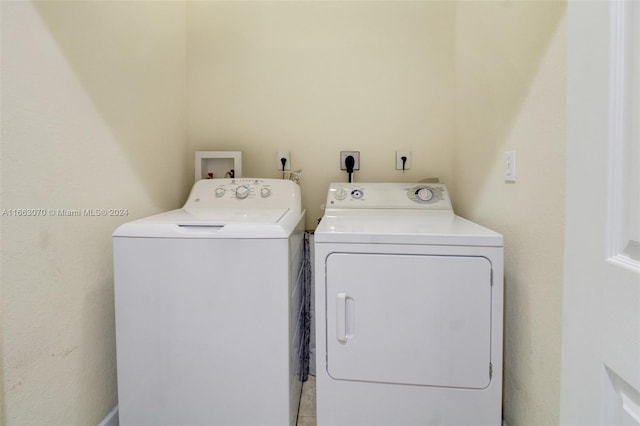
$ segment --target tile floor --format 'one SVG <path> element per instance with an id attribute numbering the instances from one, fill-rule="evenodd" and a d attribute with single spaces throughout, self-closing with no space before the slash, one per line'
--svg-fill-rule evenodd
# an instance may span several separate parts
<path id="1" fill-rule="evenodd" d="M 303 388 L 297 422 L 297 426 L 316 426 L 316 377 L 309 374 L 307 381 L 303 383 Z"/>

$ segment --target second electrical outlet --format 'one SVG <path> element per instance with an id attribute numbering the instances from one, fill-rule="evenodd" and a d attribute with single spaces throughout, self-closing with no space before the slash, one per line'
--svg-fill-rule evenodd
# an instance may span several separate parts
<path id="1" fill-rule="evenodd" d="M 290 159 L 290 153 L 288 152 L 277 152 L 277 170 L 282 171 L 287 171 L 291 170 Z M 283 164 L 283 158 L 284 160 L 284 167 Z"/>
<path id="2" fill-rule="evenodd" d="M 409 170 L 411 166 L 411 152 L 407 151 L 396 151 L 396 170 Z"/>
<path id="3" fill-rule="evenodd" d="M 351 155 L 354 159 L 354 165 L 353 170 L 359 170 L 360 168 L 359 151 L 341 151 L 340 154 L 340 170 L 347 170 L 346 163 L 346 158 Z"/>

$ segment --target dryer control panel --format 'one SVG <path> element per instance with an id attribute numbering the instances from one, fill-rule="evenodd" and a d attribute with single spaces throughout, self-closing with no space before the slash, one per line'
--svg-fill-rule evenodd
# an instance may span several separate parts
<path id="1" fill-rule="evenodd" d="M 453 210 L 446 185 L 438 183 L 332 183 L 329 188 L 326 205 L 326 209 L 411 209 L 434 210 Z"/>
<path id="2" fill-rule="evenodd" d="M 193 187 L 184 208 L 241 208 L 245 209 L 258 208 L 262 209 L 279 208 L 289 208 L 297 211 L 301 210 L 301 200 L 300 187 L 290 180 L 272 179 L 238 178 L 239 179 L 204 179 L 197 182 Z"/>

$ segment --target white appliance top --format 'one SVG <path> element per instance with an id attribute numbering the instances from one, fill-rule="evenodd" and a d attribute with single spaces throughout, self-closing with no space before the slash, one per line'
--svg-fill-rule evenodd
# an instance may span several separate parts
<path id="1" fill-rule="evenodd" d="M 287 238 L 293 230 L 302 215 L 300 187 L 292 181 L 277 179 L 207 179 L 196 182 L 183 208 L 141 219 L 121 225 L 112 236 L 116 237 L 177 238 Z"/>
<path id="2" fill-rule="evenodd" d="M 352 243 L 411 244 L 482 246 L 503 247 L 503 236 L 454 214 L 448 192 L 444 184 L 422 183 L 332 183 L 329 188 L 324 215 L 315 232 L 315 243 Z"/>

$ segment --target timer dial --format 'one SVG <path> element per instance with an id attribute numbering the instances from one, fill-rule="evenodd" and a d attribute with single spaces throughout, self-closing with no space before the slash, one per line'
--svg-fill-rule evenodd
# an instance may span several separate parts
<path id="1" fill-rule="evenodd" d="M 426 202 L 432 200 L 434 196 L 434 194 L 430 189 L 426 187 L 421 187 L 423 188 L 418 188 L 415 192 L 416 198 L 420 201 Z"/>
<path id="2" fill-rule="evenodd" d="M 236 197 L 239 199 L 245 199 L 249 195 L 250 191 L 248 187 L 244 185 L 243 185 L 236 187 Z"/>

